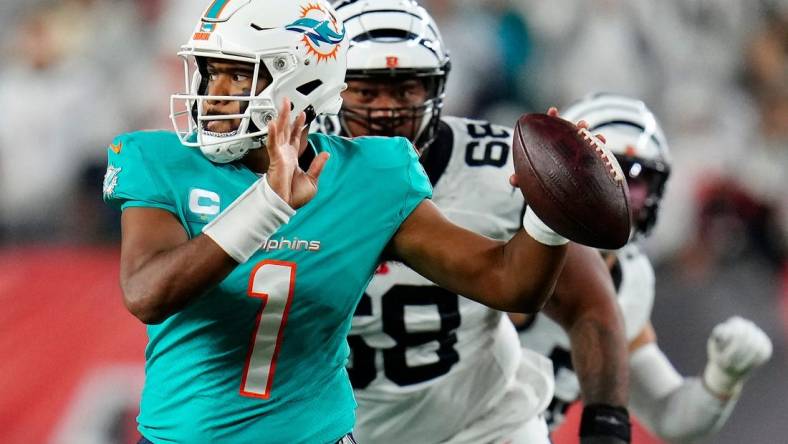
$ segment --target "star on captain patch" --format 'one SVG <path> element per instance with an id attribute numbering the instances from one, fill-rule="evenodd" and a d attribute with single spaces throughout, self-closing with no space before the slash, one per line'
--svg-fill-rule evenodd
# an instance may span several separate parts
<path id="1" fill-rule="evenodd" d="M 122 169 L 120 167 L 116 167 L 109 165 L 105 174 L 103 181 L 103 195 L 106 197 L 111 197 L 114 193 L 117 183 L 118 179 L 118 175 Z"/>

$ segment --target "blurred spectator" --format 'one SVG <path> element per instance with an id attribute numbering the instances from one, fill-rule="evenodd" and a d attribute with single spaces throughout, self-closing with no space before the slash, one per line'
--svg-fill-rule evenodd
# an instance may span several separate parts
<path id="1" fill-rule="evenodd" d="M 458 115 L 479 116 L 478 107 L 484 90 L 488 89 L 488 84 L 497 84 L 498 88 L 505 89 L 500 82 L 502 62 L 500 53 L 494 49 L 498 48 L 495 34 L 489 31 L 498 27 L 495 18 L 482 5 L 469 2 L 459 2 L 452 0 L 433 0 L 424 2 L 438 24 L 452 59 L 452 64 L 446 88 L 446 96 L 444 112 L 449 115 Z"/>
<path id="2" fill-rule="evenodd" d="M 788 249 L 788 194 L 786 190 L 786 172 L 788 168 L 788 56 L 788 23 L 786 15 L 773 11 L 766 18 L 763 27 L 748 40 L 749 51 L 741 58 L 748 63 L 739 71 L 747 74 L 741 94 L 742 103 L 735 108 L 706 111 L 709 116 L 725 116 L 725 121 L 713 126 L 709 125 L 684 128 L 679 139 L 680 147 L 677 151 L 677 172 L 684 187 L 674 191 L 688 201 L 683 210 L 671 212 L 673 215 L 692 213 L 688 208 L 699 208 L 696 230 L 687 232 L 687 250 L 697 249 L 690 256 L 707 263 L 740 253 L 742 248 L 751 249 L 779 269 Z M 678 225 L 672 222 L 671 227 L 675 231 Z M 695 195 L 686 191 L 699 191 Z"/>
<path id="3" fill-rule="evenodd" d="M 70 7 L 77 3 L 65 2 L 60 10 L 38 9 L 29 13 L 15 25 L 10 39 L 12 46 L 0 75 L 0 155 L 0 223 L 9 241 L 16 242 L 40 237 L 53 239 L 62 236 L 62 223 L 74 210 L 71 199 L 75 181 L 84 164 L 98 157 L 110 131 L 121 126 L 120 117 L 108 96 L 108 86 L 96 62 L 84 56 L 83 28 L 76 26 L 71 33 L 67 22 L 73 17 Z"/>
<path id="4" fill-rule="evenodd" d="M 652 51 L 630 0 L 562 0 L 547 2 L 536 0 L 527 0 L 520 3 L 522 11 L 540 46 L 539 63 L 532 72 L 532 89 L 539 94 L 538 98 L 544 107 L 549 104 L 567 104 L 592 91 L 610 91 L 643 98 L 648 101 L 654 88 L 655 77 L 660 74 L 659 67 L 654 64 Z"/>
<path id="5" fill-rule="evenodd" d="M 131 3 L 94 0 L 68 0 L 59 2 L 38 2 L 40 6 L 21 11 L 19 19 L 11 24 L 3 51 L 5 62 L 0 74 L 0 169 L 0 238 L 7 243 L 47 240 L 87 241 L 104 238 L 108 232 L 94 233 L 83 223 L 95 217 L 101 219 L 106 211 L 101 201 L 101 180 L 87 187 L 80 180 L 91 175 L 90 169 L 105 163 L 104 149 L 114 135 L 132 128 L 149 126 L 152 107 L 157 106 L 166 117 L 166 96 L 159 88 L 161 84 L 151 72 L 150 41 L 143 15 L 133 8 L 140 6 L 151 7 L 150 2 Z"/>
<path id="6" fill-rule="evenodd" d="M 698 222 L 695 234 L 684 250 L 684 271 L 698 275 L 706 275 L 714 268 L 718 268 L 724 263 L 735 263 L 745 257 L 753 257 L 760 260 L 765 269 L 776 273 L 780 272 L 786 257 L 785 243 L 776 216 L 775 206 L 754 196 L 739 186 L 736 182 L 726 178 L 710 178 L 700 185 L 697 200 L 699 204 L 698 213 Z"/>

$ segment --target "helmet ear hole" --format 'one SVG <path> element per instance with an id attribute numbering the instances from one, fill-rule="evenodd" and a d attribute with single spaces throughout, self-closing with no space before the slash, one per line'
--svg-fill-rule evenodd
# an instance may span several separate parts
<path id="1" fill-rule="evenodd" d="M 193 93 L 200 95 L 204 95 L 207 89 L 209 77 L 207 69 L 207 61 L 205 57 L 195 57 L 195 62 L 197 66 L 197 69 L 194 75 L 195 77 L 192 82 L 194 90 Z M 199 75 L 199 84 L 197 81 Z"/>
<path id="2" fill-rule="evenodd" d="M 304 111 L 306 116 L 305 125 L 308 126 L 313 122 L 316 117 L 317 116 L 313 106 L 309 105 Z"/>
<path id="3" fill-rule="evenodd" d="M 195 124 L 198 124 L 198 106 L 197 101 L 194 101 L 191 107 L 191 116 Z"/>

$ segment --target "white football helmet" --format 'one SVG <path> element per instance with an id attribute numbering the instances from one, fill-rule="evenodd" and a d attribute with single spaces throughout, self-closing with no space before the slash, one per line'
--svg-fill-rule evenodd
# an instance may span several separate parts
<path id="1" fill-rule="evenodd" d="M 389 109 L 388 117 L 373 117 L 373 113 L 381 110 L 367 107 L 343 107 L 339 115 L 344 131 L 350 135 L 346 123 L 351 120 L 370 128 L 383 128 L 374 132 L 379 135 L 389 135 L 386 129 L 392 130 L 402 124 L 407 119 L 411 119 L 413 127 L 413 144 L 420 149 L 426 148 L 435 138 L 442 108 L 446 81 L 450 66 L 450 59 L 436 24 L 430 15 L 413 0 L 342 0 L 334 3 L 337 13 L 344 22 L 350 43 L 347 56 L 348 69 L 346 79 L 351 80 L 355 79 L 372 80 L 390 78 L 416 78 L 422 80 L 428 92 L 428 98 L 423 105 L 416 107 Z"/>
<path id="2" fill-rule="evenodd" d="M 213 0 L 205 11 L 188 43 L 182 46 L 178 54 L 184 61 L 186 92 L 171 96 L 171 118 L 176 132 L 185 146 L 200 147 L 206 157 L 215 163 L 226 163 L 240 158 L 250 149 L 262 146 L 267 134 L 267 123 L 277 116 L 277 110 L 285 97 L 292 101 L 292 120 L 302 111 L 307 112 L 307 125 L 318 114 L 337 114 L 341 107 L 340 93 L 345 87 L 344 79 L 346 66 L 347 39 L 344 26 L 326 0 Z M 248 96 L 205 96 L 207 87 L 206 58 L 250 63 L 254 68 L 252 87 Z M 205 114 L 205 102 L 216 100 L 241 101 L 241 114 L 219 116 Z M 241 125 L 231 133 L 212 133 L 204 128 L 210 120 L 240 119 Z M 255 94 L 257 79 L 262 70 L 267 70 L 272 80 L 259 94 Z"/>
<path id="3" fill-rule="evenodd" d="M 656 223 L 659 204 L 663 195 L 666 182 L 670 176 L 671 161 L 667 142 L 660 125 L 655 116 L 642 101 L 620 95 L 604 93 L 596 93 L 588 96 L 561 112 L 561 117 L 573 122 L 584 120 L 588 123 L 590 132 L 601 133 L 606 137 L 606 146 L 613 152 L 626 175 L 630 188 L 630 200 L 633 199 L 637 185 L 642 183 L 645 191 L 641 210 L 635 214 L 634 227 L 635 233 L 647 235 Z"/>

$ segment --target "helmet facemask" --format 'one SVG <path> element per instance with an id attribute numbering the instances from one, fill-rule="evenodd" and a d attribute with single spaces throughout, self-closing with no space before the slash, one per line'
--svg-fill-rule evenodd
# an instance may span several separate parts
<path id="1" fill-rule="evenodd" d="M 659 208 L 666 184 L 670 174 L 670 167 L 663 162 L 648 160 L 642 158 L 620 155 L 615 156 L 625 174 L 630 192 L 630 204 L 632 208 L 633 222 L 633 237 L 648 235 L 656 224 Z"/>
<path id="2" fill-rule="evenodd" d="M 285 79 L 295 66 L 295 58 L 286 53 L 259 54 L 255 56 L 229 56 L 225 54 L 196 53 L 192 51 L 182 51 L 178 54 L 184 59 L 184 73 L 189 92 L 185 94 L 176 94 L 171 97 L 171 118 L 182 143 L 187 146 L 200 147 L 203 153 L 212 161 L 218 163 L 225 163 L 241 158 L 248 150 L 263 147 L 267 134 L 267 125 L 277 114 L 276 104 L 273 99 L 273 91 L 278 83 Z M 251 88 L 243 94 L 228 96 L 213 96 L 207 94 L 208 79 L 207 64 L 208 59 L 229 63 L 248 63 L 251 69 Z M 210 112 L 209 103 L 218 101 L 230 101 L 238 103 L 238 113 L 220 115 Z M 237 120 L 238 126 L 230 131 L 215 132 L 208 129 L 212 121 Z M 258 87 L 262 81 L 266 83 L 265 88 Z"/>
<path id="3" fill-rule="evenodd" d="M 337 3 L 337 12 L 345 24 L 350 42 L 347 59 L 347 82 L 362 80 L 375 83 L 392 85 L 414 79 L 420 81 L 425 88 L 426 96 L 423 102 L 417 104 L 407 100 L 395 100 L 388 104 L 352 100 L 350 95 L 344 94 L 345 102 L 340 114 L 340 122 L 345 132 L 353 136 L 367 134 L 387 136 L 395 135 L 407 137 L 421 153 L 428 148 L 436 136 L 443 104 L 445 86 L 450 66 L 450 60 L 435 22 L 426 11 L 413 0 L 361 0 Z"/>
<path id="4" fill-rule="evenodd" d="M 345 133 L 352 136 L 363 135 L 353 132 L 351 126 L 362 127 L 365 135 L 406 137 L 421 151 L 431 144 L 436 136 L 443 103 L 446 72 L 419 72 L 415 70 L 370 70 L 363 72 L 348 72 L 347 81 L 363 80 L 375 83 L 388 84 L 387 89 L 394 89 L 405 82 L 413 80 L 419 81 L 426 92 L 424 101 L 417 105 L 407 106 L 377 107 L 358 105 L 353 106 L 346 99 L 339 114 L 339 119 Z"/>

